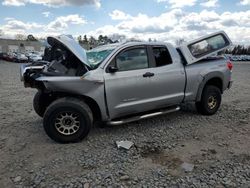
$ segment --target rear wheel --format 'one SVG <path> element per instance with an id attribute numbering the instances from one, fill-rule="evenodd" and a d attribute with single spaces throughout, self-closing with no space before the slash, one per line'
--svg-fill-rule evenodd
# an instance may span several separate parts
<path id="1" fill-rule="evenodd" d="M 210 85 L 206 85 L 202 93 L 201 101 L 196 103 L 196 107 L 198 112 L 204 115 L 211 115 L 215 114 L 218 110 L 220 106 L 221 102 L 221 92 L 219 88 L 215 86 Z"/>
<path id="2" fill-rule="evenodd" d="M 62 143 L 67 143 L 78 142 L 87 136 L 92 126 L 93 120 L 93 116 L 91 111 L 89 107 L 82 101 L 78 99 L 74 98 L 62 98 L 53 102 L 47 109 L 44 115 L 44 119 L 43 123 L 45 131 L 49 137 L 57 142 Z"/>

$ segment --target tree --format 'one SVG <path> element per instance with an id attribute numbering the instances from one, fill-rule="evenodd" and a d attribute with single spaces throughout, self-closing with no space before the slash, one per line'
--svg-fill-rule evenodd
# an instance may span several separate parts
<path id="1" fill-rule="evenodd" d="M 235 55 L 250 55 L 250 46 L 237 45 L 237 46 L 232 47 L 234 48 L 227 49 L 225 53 Z"/>
<path id="2" fill-rule="evenodd" d="M 128 39 L 127 38 L 127 42 L 141 42 L 143 41 L 137 38 L 139 37 L 136 36 Z"/>
<path id="3" fill-rule="evenodd" d="M 225 54 L 230 54 L 230 49 L 226 49 L 225 52 Z"/>
<path id="4" fill-rule="evenodd" d="M 15 39 L 20 40 L 26 40 L 27 39 L 25 35 L 21 34 L 16 34 L 15 37 Z"/>
<path id="5" fill-rule="evenodd" d="M 97 41 L 92 35 L 89 39 L 89 44 L 92 45 L 96 45 L 97 43 Z"/>
<path id="6" fill-rule="evenodd" d="M 37 41 L 37 40 L 33 35 L 29 34 L 27 37 L 27 41 Z"/>
<path id="7" fill-rule="evenodd" d="M 247 53 L 247 55 L 250 55 L 250 46 L 248 46 Z"/>
<path id="8" fill-rule="evenodd" d="M 175 42 L 177 46 L 179 46 L 185 42 L 185 40 L 183 39 L 177 39 Z"/>
<path id="9" fill-rule="evenodd" d="M 98 44 L 102 45 L 105 44 L 107 44 L 114 43 L 112 39 L 111 40 L 108 36 L 104 35 L 106 36 L 100 35 L 98 37 L 98 42 L 97 40 Z"/>
<path id="10" fill-rule="evenodd" d="M 88 43 L 88 40 L 86 35 L 84 35 L 83 43 L 84 41 L 84 43 Z"/>
<path id="11" fill-rule="evenodd" d="M 113 42 L 114 43 L 118 42 L 122 42 L 126 41 L 126 36 L 125 35 L 121 35 L 121 34 L 116 33 L 109 36 L 109 37 Z"/>
<path id="12" fill-rule="evenodd" d="M 80 34 L 77 38 L 78 42 L 81 43 L 82 43 L 82 38 Z"/>
<path id="13" fill-rule="evenodd" d="M 99 35 L 98 38 L 98 43 L 103 43 L 103 35 Z"/>
<path id="14" fill-rule="evenodd" d="M 106 44 L 110 42 L 110 39 L 105 35 L 103 38 L 104 45 L 105 44 Z"/>

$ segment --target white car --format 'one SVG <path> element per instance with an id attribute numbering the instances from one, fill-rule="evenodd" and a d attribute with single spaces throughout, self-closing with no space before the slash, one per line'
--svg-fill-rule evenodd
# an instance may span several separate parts
<path id="1" fill-rule="evenodd" d="M 29 59 L 31 60 L 29 61 L 37 61 L 42 60 L 42 57 L 38 55 L 34 54 L 32 55 L 31 55 Z"/>
<path id="2" fill-rule="evenodd" d="M 24 55 L 26 54 L 21 53 L 17 53 L 14 59 L 14 61 L 19 63 L 23 63 L 28 61 L 28 58 Z"/>
<path id="3" fill-rule="evenodd" d="M 33 61 L 31 62 L 42 60 L 42 56 L 41 53 L 37 52 L 32 52 L 25 55 L 28 57 L 29 61 Z"/>

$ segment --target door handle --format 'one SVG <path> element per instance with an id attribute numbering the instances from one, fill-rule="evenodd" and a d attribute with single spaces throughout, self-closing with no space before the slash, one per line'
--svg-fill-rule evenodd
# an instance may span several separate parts
<path id="1" fill-rule="evenodd" d="M 145 72 L 147 73 L 143 74 L 143 77 L 153 77 L 154 75 L 154 73 L 149 72 Z"/>

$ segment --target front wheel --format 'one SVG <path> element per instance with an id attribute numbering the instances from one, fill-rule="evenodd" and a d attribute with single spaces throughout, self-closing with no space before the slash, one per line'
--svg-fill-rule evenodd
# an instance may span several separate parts
<path id="1" fill-rule="evenodd" d="M 211 115 L 215 114 L 218 110 L 220 106 L 221 102 L 221 92 L 219 88 L 215 86 L 210 85 L 206 85 L 202 93 L 201 101 L 197 102 L 196 103 L 196 107 L 198 112 L 204 115 Z"/>
<path id="2" fill-rule="evenodd" d="M 91 128 L 93 122 L 93 118 L 92 113 L 88 105 L 87 105 L 82 101 L 78 99 L 74 98 L 62 98 L 55 101 L 49 106 L 44 115 L 43 125 L 45 131 L 49 137 L 57 142 L 62 143 L 69 143 L 78 142 L 87 136 Z"/>

